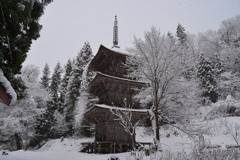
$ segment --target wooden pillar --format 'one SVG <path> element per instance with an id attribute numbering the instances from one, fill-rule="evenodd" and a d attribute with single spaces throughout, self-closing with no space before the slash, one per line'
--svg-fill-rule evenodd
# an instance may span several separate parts
<path id="1" fill-rule="evenodd" d="M 101 149 L 101 145 L 102 144 L 98 143 L 98 153 L 100 153 Z"/>
<path id="2" fill-rule="evenodd" d="M 113 144 L 110 144 L 110 153 L 111 153 L 115 152 L 113 150 L 113 146 L 114 148 Z"/>
<path id="3" fill-rule="evenodd" d="M 90 152 L 91 153 L 93 153 L 93 143 L 91 143 Z"/>
<path id="4" fill-rule="evenodd" d="M 120 143 L 120 153 L 122 153 L 122 143 Z"/>
<path id="5" fill-rule="evenodd" d="M 97 153 L 97 147 L 96 149 L 97 143 L 94 143 L 94 153 Z"/>

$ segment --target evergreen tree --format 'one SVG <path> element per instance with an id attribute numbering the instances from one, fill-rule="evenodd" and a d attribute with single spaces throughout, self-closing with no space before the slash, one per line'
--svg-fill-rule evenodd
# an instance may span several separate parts
<path id="1" fill-rule="evenodd" d="M 214 63 L 211 62 L 213 61 L 207 60 L 205 59 L 203 55 L 204 54 L 201 54 L 198 60 L 197 69 L 197 76 L 200 80 L 201 81 L 201 85 L 204 91 L 203 92 L 203 97 L 208 98 L 212 102 L 216 102 L 218 98 L 217 87 L 216 77 L 216 73 L 214 72 L 215 68 L 214 67 Z M 206 103 L 205 101 L 204 103 Z"/>
<path id="2" fill-rule="evenodd" d="M 76 109 L 76 114 L 83 115 L 81 114 L 87 110 L 85 109 L 88 109 L 94 105 L 92 104 L 96 104 L 98 100 L 96 97 L 87 93 L 87 89 L 89 84 L 93 79 L 95 75 L 94 74 L 92 71 L 88 70 L 88 65 L 86 65 L 82 76 L 82 81 L 80 91 L 80 96 L 78 102 L 77 111 Z M 91 137 L 92 136 L 94 131 L 93 130 L 94 127 L 85 120 L 84 117 L 82 117 L 76 120 L 79 122 L 76 122 L 75 134 L 81 136 L 87 137 Z M 82 102 L 83 101 L 85 102 Z"/>
<path id="3" fill-rule="evenodd" d="M 61 82 L 61 75 L 63 71 L 61 66 L 60 63 L 57 63 L 56 67 L 55 68 L 51 78 L 50 91 L 52 93 L 53 99 L 54 102 L 58 102 L 59 95 Z"/>
<path id="4" fill-rule="evenodd" d="M 26 1 L 18 0 L 1 0 L 0 5 L 0 62 L 0 66 L 4 74 L 11 83 L 17 94 L 19 99 L 25 95 L 23 93 L 25 88 L 23 84 L 21 79 L 16 79 L 13 75 L 19 74 L 22 67 L 22 64 L 25 60 L 27 56 L 27 52 L 28 52 L 32 43 L 32 40 L 36 40 L 40 35 L 40 31 L 42 27 L 39 23 L 39 18 L 43 15 L 45 6 L 53 0 L 30 0 Z"/>
<path id="5" fill-rule="evenodd" d="M 69 80 L 68 87 L 67 85 L 66 102 L 66 107 L 65 111 L 66 119 L 67 127 L 68 125 L 69 134 L 73 134 L 73 133 L 74 127 L 73 129 L 74 117 L 75 113 L 74 113 L 77 100 L 77 99 L 80 95 L 80 91 L 82 82 L 82 76 L 84 71 L 84 67 L 86 66 L 93 56 L 92 54 L 92 50 L 89 43 L 85 41 L 84 45 L 81 50 L 77 55 L 75 64 L 73 68 L 73 72 Z"/>
<path id="6" fill-rule="evenodd" d="M 43 87 L 43 88 L 48 89 L 49 88 L 50 80 L 50 70 L 48 65 L 47 62 L 43 70 L 43 74 L 41 78 L 41 83 Z"/>
<path id="7" fill-rule="evenodd" d="M 35 138 L 37 143 L 39 144 L 44 140 L 48 140 L 46 139 L 50 138 L 50 132 L 53 125 L 54 119 L 52 111 L 50 108 L 50 102 L 49 104 L 48 102 L 47 107 L 44 113 L 39 116 L 38 117 L 36 122 L 36 126 L 35 130 L 36 132 L 36 136 Z"/>
<path id="8" fill-rule="evenodd" d="M 180 43 L 181 44 L 185 44 L 187 40 L 187 35 L 186 35 L 184 27 L 181 26 L 181 24 L 178 24 L 176 34 L 178 39 Z"/>
<path id="9" fill-rule="evenodd" d="M 47 104 L 45 112 L 39 116 L 38 117 L 36 123 L 36 129 L 35 127 L 36 133 L 36 143 L 38 143 L 38 144 L 42 141 L 48 139 L 50 137 L 49 132 L 50 134 L 50 130 L 53 124 L 52 125 L 53 119 L 53 113 L 51 109 L 50 108 L 51 101 L 48 101 Z M 40 83 L 43 88 L 48 90 L 49 93 L 50 91 L 49 87 L 50 83 L 50 70 L 48 65 L 47 62 L 43 70 L 43 75 L 42 75 Z"/>
<path id="10" fill-rule="evenodd" d="M 65 107 L 66 122 L 69 129 L 69 134 L 72 134 L 73 132 L 73 127 L 74 115 L 74 111 L 77 100 L 77 98 L 80 94 L 79 90 L 81 82 L 82 71 L 82 68 L 77 68 L 79 67 L 75 66 L 76 67 L 73 72 L 73 73 L 70 78 L 69 81 L 67 88 L 67 92 L 66 96 Z"/>
<path id="11" fill-rule="evenodd" d="M 220 58 L 220 56 L 216 53 L 214 58 L 213 61 L 214 64 L 213 65 L 215 75 L 218 76 L 223 72 L 224 72 L 224 67 L 223 62 Z"/>
<path id="12" fill-rule="evenodd" d="M 67 90 L 68 83 L 71 75 L 72 74 L 73 66 L 73 62 L 69 59 L 65 67 L 65 73 L 61 84 L 60 93 L 60 103 L 61 103 L 58 110 L 62 115 L 65 107 L 65 103 L 67 102 L 65 102 Z"/>
<path id="13" fill-rule="evenodd" d="M 52 95 L 52 100 L 53 101 L 49 102 L 47 109 L 47 113 L 50 114 L 53 118 L 50 119 L 50 121 L 53 126 L 51 128 L 50 133 L 50 137 L 55 137 L 62 136 L 58 134 L 54 127 L 56 120 L 54 116 L 58 110 L 60 107 L 61 109 L 60 96 L 60 90 L 61 84 L 62 78 L 61 80 L 61 75 L 63 71 L 61 66 L 60 63 L 57 63 L 57 64 L 52 75 L 51 80 L 50 88 L 50 92 Z"/>
<path id="14" fill-rule="evenodd" d="M 56 68 L 55 66 L 54 71 L 51 78 L 51 83 L 49 89 L 50 94 L 51 92 L 52 97 L 51 101 L 48 102 L 47 105 L 45 112 L 40 116 L 38 117 L 37 122 L 36 131 L 38 136 L 37 137 L 38 141 L 40 142 L 43 140 L 50 138 L 56 138 L 61 136 L 59 132 L 57 132 L 56 128 L 57 118 L 54 116 L 59 114 L 56 113 L 60 105 L 59 97 L 60 93 L 61 78 L 62 70 L 60 63 L 57 63 Z"/>

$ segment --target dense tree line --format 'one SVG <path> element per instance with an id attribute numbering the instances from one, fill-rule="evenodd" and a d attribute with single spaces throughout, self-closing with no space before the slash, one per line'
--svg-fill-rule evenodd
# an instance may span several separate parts
<path id="1" fill-rule="evenodd" d="M 47 63 L 43 71 L 43 75 L 41 79 L 41 83 L 44 88 L 48 90 L 51 95 L 52 99 L 47 103 L 47 107 L 44 113 L 38 118 L 37 122 L 36 131 L 39 136 L 38 137 L 39 141 L 45 140 L 49 138 L 58 138 L 64 136 L 71 136 L 75 135 L 76 129 L 75 124 L 81 122 L 75 122 L 75 116 L 80 113 L 76 110 L 78 98 L 80 97 L 81 93 L 86 92 L 86 86 L 89 82 L 92 76 L 88 70 L 88 64 L 93 57 L 92 50 L 89 43 L 85 41 L 85 43 L 75 59 L 71 60 L 69 59 L 63 70 L 59 63 L 55 67 L 51 78 L 50 79 L 49 68 Z"/>
<path id="2" fill-rule="evenodd" d="M 88 71 L 88 64 L 93 57 L 92 50 L 89 43 L 86 42 L 74 60 L 68 60 L 67 64 L 63 67 L 58 62 L 56 65 L 51 75 L 49 65 L 47 63 L 43 70 L 42 77 L 39 78 L 39 71 L 38 67 L 31 65 L 22 68 L 21 73 L 18 77 L 23 80 L 24 85 L 28 87 L 25 91 L 25 97 L 20 100 L 18 100 L 16 105 L 6 110 L 0 120 L 4 123 L 0 127 L 1 140 L 8 140 L 14 135 L 18 145 L 16 149 L 20 149 L 26 143 L 32 146 L 42 144 L 40 143 L 52 138 L 57 138 L 69 136 L 91 136 L 91 132 L 89 127 L 81 128 L 82 123 L 81 119 L 77 119 L 74 117 L 82 115 L 86 107 L 90 101 L 89 97 L 86 93 L 87 86 L 93 77 L 92 72 Z M 81 112 L 79 112 L 78 102 L 80 97 L 83 97 L 86 105 L 81 105 Z"/>

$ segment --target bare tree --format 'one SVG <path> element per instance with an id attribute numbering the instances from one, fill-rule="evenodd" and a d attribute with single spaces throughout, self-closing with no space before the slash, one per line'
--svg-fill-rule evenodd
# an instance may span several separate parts
<path id="1" fill-rule="evenodd" d="M 151 31 L 145 33 L 144 40 L 135 38 L 134 41 L 134 48 L 130 51 L 134 53 L 134 55 L 128 58 L 127 62 L 130 72 L 129 76 L 137 78 L 137 80 L 147 82 L 149 86 L 144 90 L 140 93 L 142 99 L 149 97 L 148 95 L 151 95 L 151 99 L 153 102 L 150 112 L 153 124 L 153 128 L 155 133 L 156 143 L 160 143 L 160 124 L 159 122 L 162 118 L 162 110 L 167 101 L 170 99 L 170 95 L 174 93 L 176 85 L 175 84 L 176 80 L 186 69 L 186 64 L 189 64 L 191 57 L 188 47 L 181 46 L 173 36 L 169 34 L 166 36 L 162 35 L 156 28 L 152 27 Z"/>
<path id="2" fill-rule="evenodd" d="M 236 123 L 231 122 L 233 123 L 227 121 L 226 118 L 224 119 L 222 119 L 221 122 L 224 127 L 226 132 L 233 138 L 237 145 L 239 145 L 240 139 L 240 125 Z"/>
<path id="3" fill-rule="evenodd" d="M 114 119 L 120 122 L 118 123 L 123 127 L 126 132 L 130 134 L 132 141 L 132 146 L 134 150 L 135 148 L 135 138 L 136 128 L 138 125 L 140 121 L 140 119 L 136 117 L 133 113 L 132 107 L 126 105 L 128 104 L 124 103 L 124 107 L 122 108 L 118 108 L 116 106 L 113 110 L 111 107 L 111 110 L 112 114 L 116 116 L 118 118 Z"/>

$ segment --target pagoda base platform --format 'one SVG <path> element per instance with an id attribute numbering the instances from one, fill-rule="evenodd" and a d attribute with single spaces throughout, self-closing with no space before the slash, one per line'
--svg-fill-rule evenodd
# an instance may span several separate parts
<path id="1" fill-rule="evenodd" d="M 104 154 L 113 153 L 119 153 L 132 151 L 132 144 L 130 143 L 124 143 L 106 142 L 83 142 L 85 143 L 80 143 L 82 144 L 82 148 L 81 148 L 80 152 L 91 153 L 100 153 Z M 149 142 L 150 143 L 143 142 L 145 143 L 140 142 L 136 142 L 138 143 L 135 143 L 135 148 L 140 150 L 146 147 L 147 146 L 149 147 L 153 144 Z"/>

